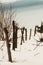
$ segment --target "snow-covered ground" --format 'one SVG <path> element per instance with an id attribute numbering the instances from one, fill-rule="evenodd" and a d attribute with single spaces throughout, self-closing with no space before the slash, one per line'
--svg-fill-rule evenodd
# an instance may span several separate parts
<path id="1" fill-rule="evenodd" d="M 39 45 L 41 45 L 36 48 L 37 41 L 34 38 L 39 39 L 38 38 L 33 36 L 31 37 L 31 40 L 29 40 L 29 35 L 27 41 L 25 41 L 25 43 L 23 43 L 22 45 L 20 45 L 20 38 L 18 39 L 18 47 L 15 49 L 15 51 L 14 50 L 12 50 L 12 43 L 11 43 L 11 55 L 12 55 L 12 60 L 14 61 L 12 63 L 8 61 L 8 56 L 7 56 L 7 47 L 6 47 L 6 44 L 5 41 L 0 41 L 0 65 L 43 65 L 43 43 Z M 4 46 L 1 48 L 2 45 Z M 3 44 L 4 44 L 4 45 Z M 35 49 L 36 48 L 36 49 Z"/>

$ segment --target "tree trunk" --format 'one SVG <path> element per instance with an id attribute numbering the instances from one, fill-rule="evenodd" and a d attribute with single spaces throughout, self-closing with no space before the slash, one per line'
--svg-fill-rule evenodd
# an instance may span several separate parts
<path id="1" fill-rule="evenodd" d="M 9 40 L 7 28 L 4 28 L 4 30 L 6 38 L 6 42 L 8 54 L 8 58 L 11 63 L 12 61 L 12 60 L 10 48 Z"/>

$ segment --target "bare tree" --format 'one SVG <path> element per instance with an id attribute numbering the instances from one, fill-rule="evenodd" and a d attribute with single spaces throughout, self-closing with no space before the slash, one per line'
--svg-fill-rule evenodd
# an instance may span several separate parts
<path id="1" fill-rule="evenodd" d="M 12 27 L 12 20 L 13 18 L 12 17 L 14 13 L 13 9 L 12 11 L 12 6 L 10 4 L 9 9 L 5 9 L 5 8 L 1 3 L 0 6 L 0 27 L 2 30 L 5 26 L 6 27 L 9 33 L 8 34 L 10 38 Z M 0 32 L 0 33 L 4 31 L 3 30 Z"/>
<path id="2" fill-rule="evenodd" d="M 3 38 L 3 22 L 4 12 L 3 14 L 4 10 L 1 3 L 0 4 L 0 39 Z"/>
<path id="3" fill-rule="evenodd" d="M 11 31 L 12 31 L 12 17 L 14 13 L 12 9 L 12 6 L 10 4 L 9 9 L 7 10 L 5 9 L 5 7 L 3 6 L 3 4 L 0 4 L 0 38 L 4 38 L 3 36 L 4 36 L 4 33 L 5 33 L 5 36 L 6 38 L 5 39 L 6 39 L 6 45 L 7 45 L 8 57 L 10 62 L 12 62 L 11 51 L 10 51 L 10 46 L 9 45 L 10 44 L 10 35 L 11 35 Z M 7 34 L 8 31 L 8 34 Z M 3 32 L 5 32 L 3 33 Z M 2 39 L 3 40 L 3 39 Z"/>

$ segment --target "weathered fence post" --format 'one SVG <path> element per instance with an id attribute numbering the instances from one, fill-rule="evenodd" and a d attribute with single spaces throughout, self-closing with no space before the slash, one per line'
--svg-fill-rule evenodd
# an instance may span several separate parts
<path id="1" fill-rule="evenodd" d="M 27 29 L 25 29 L 25 40 L 27 40 Z"/>
<path id="2" fill-rule="evenodd" d="M 17 33 L 18 29 L 16 25 L 15 26 L 15 21 L 13 21 L 13 49 L 14 51 L 16 47 L 17 49 Z"/>
<path id="3" fill-rule="evenodd" d="M 21 29 L 21 46 L 22 44 L 23 33 L 22 28 Z"/>
<path id="4" fill-rule="evenodd" d="M 32 28 L 31 30 L 30 28 L 30 30 L 29 41 L 31 38 Z"/>
<path id="5" fill-rule="evenodd" d="M 24 34 L 23 36 L 24 32 L 24 28 L 21 28 L 21 35 L 22 33 L 21 40 L 21 46 L 22 44 L 22 40 L 24 43 Z"/>
<path id="6" fill-rule="evenodd" d="M 12 61 L 11 53 L 10 49 L 10 45 L 9 41 L 8 32 L 7 28 L 4 28 L 4 30 L 6 38 L 6 42 L 8 54 L 8 59 L 11 63 Z"/>
<path id="7" fill-rule="evenodd" d="M 35 25 L 34 35 L 35 37 L 36 31 L 36 27 Z"/>
<path id="8" fill-rule="evenodd" d="M 16 35 L 15 40 L 16 38 L 16 43 L 15 48 L 17 48 L 17 39 L 18 27 L 16 25 Z"/>

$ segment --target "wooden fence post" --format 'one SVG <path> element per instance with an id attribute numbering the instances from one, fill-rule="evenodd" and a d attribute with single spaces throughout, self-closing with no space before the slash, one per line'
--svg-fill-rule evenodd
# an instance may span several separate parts
<path id="1" fill-rule="evenodd" d="M 13 49 L 14 51 L 16 47 L 17 49 L 17 33 L 18 29 L 16 25 L 15 26 L 15 21 L 13 21 Z"/>
<path id="2" fill-rule="evenodd" d="M 25 40 L 27 40 L 27 29 L 25 29 Z"/>
<path id="3" fill-rule="evenodd" d="M 31 38 L 32 28 L 31 30 L 30 28 L 30 30 L 29 41 Z"/>
<path id="4" fill-rule="evenodd" d="M 36 27 L 35 25 L 34 35 L 35 37 L 36 31 Z"/>

